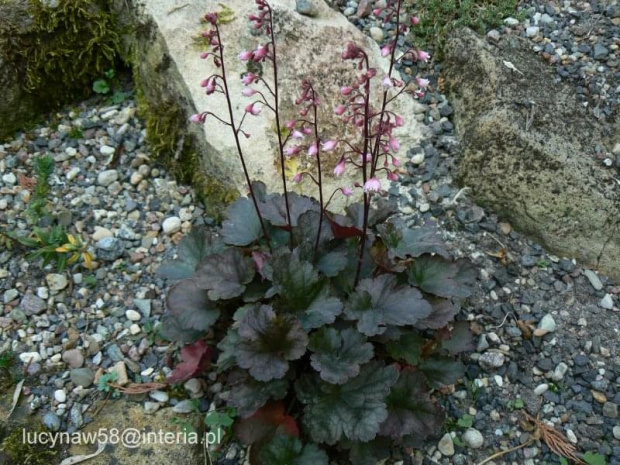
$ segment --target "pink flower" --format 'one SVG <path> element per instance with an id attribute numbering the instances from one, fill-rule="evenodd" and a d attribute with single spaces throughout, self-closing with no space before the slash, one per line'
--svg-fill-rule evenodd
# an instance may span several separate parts
<path id="1" fill-rule="evenodd" d="M 318 145 L 316 141 L 308 148 L 308 155 L 312 156 L 316 156 L 318 153 Z"/>
<path id="2" fill-rule="evenodd" d="M 335 114 L 340 116 L 344 114 L 346 110 L 346 107 L 343 105 L 339 105 L 335 110 Z"/>
<path id="3" fill-rule="evenodd" d="M 194 114 L 189 117 L 191 118 L 189 118 L 192 123 L 198 123 L 202 122 L 202 120 L 201 115 L 197 114 Z"/>
<path id="4" fill-rule="evenodd" d="M 292 137 L 295 139 L 300 140 L 304 138 L 304 134 L 298 130 L 294 130 L 292 133 Z"/>
<path id="5" fill-rule="evenodd" d="M 396 173 L 392 172 L 388 172 L 387 179 L 391 181 L 398 181 L 399 179 L 398 175 Z"/>
<path id="6" fill-rule="evenodd" d="M 258 102 L 254 102 L 249 104 L 245 107 L 245 112 L 248 113 L 250 113 L 255 116 L 259 114 L 261 110 L 256 104 Z"/>
<path id="7" fill-rule="evenodd" d="M 265 58 L 267 57 L 268 51 L 268 46 L 266 45 L 260 45 L 253 53 L 254 59 L 257 61 L 261 61 Z"/>
<path id="8" fill-rule="evenodd" d="M 419 19 L 417 16 L 412 16 L 410 19 L 411 24 L 414 26 L 418 25 L 420 20 Z"/>
<path id="9" fill-rule="evenodd" d="M 251 84 L 255 81 L 256 77 L 257 76 L 252 73 L 248 73 L 244 75 L 242 79 L 242 83 L 247 86 Z"/>
<path id="10" fill-rule="evenodd" d="M 404 125 L 404 120 L 401 116 L 397 115 L 395 117 L 395 125 L 399 127 Z"/>
<path id="11" fill-rule="evenodd" d="M 242 51 L 238 56 L 241 61 L 245 61 L 252 60 L 253 54 L 253 52 L 249 51 Z"/>
<path id="12" fill-rule="evenodd" d="M 254 89 L 249 87 L 245 87 L 242 91 L 242 95 L 246 97 L 249 97 L 254 95 L 258 92 Z"/>
<path id="13" fill-rule="evenodd" d="M 209 55 L 210 54 L 206 52 L 202 52 L 201 54 L 200 52 L 200 58 L 202 59 L 206 59 Z"/>
<path id="14" fill-rule="evenodd" d="M 353 190 L 351 188 L 347 187 L 343 187 L 341 190 L 344 196 L 345 195 L 347 197 L 351 196 L 353 194 Z"/>
<path id="15" fill-rule="evenodd" d="M 420 61 L 427 62 L 431 55 L 424 51 L 419 51 L 418 54 L 418 58 Z"/>
<path id="16" fill-rule="evenodd" d="M 295 121 L 291 120 L 288 120 L 286 123 L 286 127 L 289 129 L 293 129 L 295 125 Z"/>
<path id="17" fill-rule="evenodd" d="M 294 146 L 287 148 L 285 151 L 288 156 L 292 156 L 297 154 L 299 153 L 301 149 L 300 146 Z"/>
<path id="18" fill-rule="evenodd" d="M 389 77 L 391 76 L 385 76 L 383 80 L 382 81 L 382 85 L 389 88 L 393 87 L 393 83 L 391 78 Z"/>
<path id="19" fill-rule="evenodd" d="M 353 88 L 348 86 L 345 86 L 341 88 L 341 91 L 342 95 L 346 96 L 350 95 L 353 90 L 354 90 Z"/>
<path id="20" fill-rule="evenodd" d="M 217 23 L 218 15 L 217 13 L 208 13 L 205 16 L 205 18 L 210 24 L 214 25 Z"/>
<path id="21" fill-rule="evenodd" d="M 300 172 L 300 173 L 295 174 L 294 178 L 293 176 L 293 182 L 295 183 L 299 183 L 302 179 L 303 175 L 304 174 Z"/>
<path id="22" fill-rule="evenodd" d="M 382 10 L 381 8 L 377 8 L 372 10 L 372 14 L 375 16 L 379 16 L 381 14 Z"/>
<path id="23" fill-rule="evenodd" d="M 391 44 L 387 44 L 389 45 L 385 45 L 382 49 L 381 47 L 381 55 L 384 57 L 388 56 L 391 53 L 392 49 Z"/>
<path id="24" fill-rule="evenodd" d="M 429 85 L 430 81 L 426 79 L 422 78 L 417 78 L 417 83 L 419 87 L 423 89 L 427 87 Z"/>
<path id="25" fill-rule="evenodd" d="M 345 161 L 342 157 L 334 169 L 334 175 L 338 177 L 345 173 Z"/>
<path id="26" fill-rule="evenodd" d="M 395 138 L 394 137 L 390 137 L 389 142 L 390 147 L 393 152 L 398 152 L 399 148 L 400 150 L 400 145 L 399 141 Z"/>
<path id="27" fill-rule="evenodd" d="M 397 158 L 393 157 L 392 159 L 392 163 L 394 167 L 398 167 L 400 166 L 400 162 L 399 161 Z"/>
<path id="28" fill-rule="evenodd" d="M 312 130 L 311 128 L 306 126 L 302 128 L 302 132 L 306 135 L 307 135 L 311 134 Z"/>
<path id="29" fill-rule="evenodd" d="M 326 152 L 329 152 L 335 149 L 338 144 L 338 141 L 336 140 L 329 140 L 321 144 L 323 148 Z"/>
<path id="30" fill-rule="evenodd" d="M 370 178 L 364 185 L 364 189 L 363 187 L 364 192 L 380 192 L 382 189 L 381 182 L 377 179 L 373 177 L 374 178 Z"/>

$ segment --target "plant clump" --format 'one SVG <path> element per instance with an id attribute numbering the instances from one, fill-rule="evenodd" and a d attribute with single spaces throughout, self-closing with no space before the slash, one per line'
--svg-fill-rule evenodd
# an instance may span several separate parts
<path id="1" fill-rule="evenodd" d="M 205 15 L 211 28 L 203 33 L 211 48 L 200 55 L 213 61 L 220 71 L 201 81 L 207 95 L 223 93 L 228 107 L 218 114 L 208 111 L 190 117 L 197 125 L 213 117 L 233 131 L 249 194 L 230 204 L 220 227 L 196 228 L 180 242 L 177 257 L 160 265 L 158 275 L 175 282 L 168 292 L 160 336 L 183 345 L 180 362 L 167 378 L 172 385 L 197 376 L 213 365 L 225 377 L 230 393 L 227 404 L 238 415 L 233 428 L 241 442 L 251 446 L 250 463 L 268 465 L 328 465 L 330 456 L 340 461 L 345 454 L 353 464 L 374 464 L 387 457 L 392 446 L 417 447 L 440 430 L 446 416 L 434 396 L 440 388 L 454 384 L 465 372 L 456 355 L 473 348 L 468 322 L 454 321 L 464 300 L 470 296 L 478 273 L 467 259 L 454 260 L 432 224 L 410 229 L 396 214 L 395 207 L 386 197 L 382 178 L 397 181 L 399 143 L 392 130 L 403 125 L 403 118 L 390 110 L 390 103 L 404 92 L 421 98 L 428 81 L 421 78 L 406 83 L 392 75 L 399 60 L 427 61 L 430 55 L 414 47 L 397 53 L 398 38 L 420 22 L 416 16 L 405 23 L 401 0 L 384 1 L 374 14 L 397 18 L 395 39 L 381 50 L 390 61 L 388 73 L 370 67 L 368 54 L 351 42 L 345 45 L 341 59 L 350 60 L 359 71 L 358 79 L 341 89 L 345 102 L 334 110 L 344 124 L 351 125 L 363 136 L 356 141 L 321 138 L 316 110 L 321 101 L 309 80 L 300 85 L 299 116 L 285 122 L 279 107 L 278 66 L 272 10 L 267 0 L 255 0 L 259 12 L 250 16 L 253 27 L 266 35 L 266 43 L 239 55 L 241 60 L 264 65 L 261 77 L 250 72 L 242 76 L 245 97 L 251 98 L 242 117 L 237 119 L 230 100 L 226 62 L 217 12 Z M 283 193 L 268 193 L 264 184 L 250 180 L 241 141 L 252 136 L 242 127 L 245 119 L 259 116 L 263 110 L 274 113 L 277 127 L 287 127 L 278 137 Z M 339 176 L 347 169 L 360 170 L 361 182 L 324 194 L 321 153 L 339 151 L 341 155 L 332 175 Z M 351 196 L 357 188 L 363 200 L 348 207 L 342 215 L 328 210 L 333 195 Z M 287 179 L 286 162 L 304 155 L 316 160 L 316 170 L 292 173 L 293 180 Z M 317 184 L 319 199 L 294 193 L 286 186 L 306 180 Z M 383 85 L 378 108 L 371 103 L 371 80 L 379 77 Z"/>

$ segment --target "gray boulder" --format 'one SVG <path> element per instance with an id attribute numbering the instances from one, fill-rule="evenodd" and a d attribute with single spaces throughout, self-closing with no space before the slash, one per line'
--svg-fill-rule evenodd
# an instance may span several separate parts
<path id="1" fill-rule="evenodd" d="M 459 182 L 471 188 L 475 199 L 481 204 L 491 208 L 521 231 L 536 239 L 557 255 L 577 257 L 585 265 L 595 267 L 616 278 L 620 278 L 620 184 L 613 178 L 620 178 L 617 169 L 606 167 L 593 156 L 596 144 L 611 149 L 615 143 L 613 125 L 595 120 L 576 100 L 574 86 L 555 82 L 552 69 L 530 50 L 531 45 L 516 37 L 506 38 L 496 45 L 489 44 L 469 29 L 460 29 L 448 41 L 445 52 L 445 73 L 446 83 L 454 103 L 456 126 L 462 141 L 458 173 Z"/>

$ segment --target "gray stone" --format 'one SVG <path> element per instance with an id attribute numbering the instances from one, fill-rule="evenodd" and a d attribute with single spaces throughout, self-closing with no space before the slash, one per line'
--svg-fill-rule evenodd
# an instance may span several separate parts
<path id="1" fill-rule="evenodd" d="M 101 239 L 96 243 L 97 253 L 97 258 L 104 261 L 113 261 L 118 259 L 123 256 L 125 248 L 123 243 L 120 239 L 112 237 L 106 237 Z"/>
<path id="2" fill-rule="evenodd" d="M 612 294 L 606 294 L 603 298 L 599 303 L 599 305 L 603 308 L 608 310 L 612 310 L 614 305 L 613 299 L 611 295 Z"/>
<path id="3" fill-rule="evenodd" d="M 505 358 L 504 354 L 497 352 L 484 352 L 478 360 L 479 364 L 484 368 L 491 369 L 499 368 L 504 364 Z"/>
<path id="4" fill-rule="evenodd" d="M 107 187 L 113 183 L 118 180 L 119 176 L 117 170 L 104 170 L 98 174 L 97 180 L 97 184 L 104 187 Z"/>
<path id="5" fill-rule="evenodd" d="M 14 300 L 19 296 L 19 292 L 15 289 L 9 289 L 4 292 L 3 296 L 3 300 L 5 304 L 10 302 Z"/>
<path id="6" fill-rule="evenodd" d="M 46 281 L 50 290 L 53 291 L 60 291 L 66 288 L 68 284 L 68 281 L 65 275 L 61 274 L 55 274 L 54 273 L 46 275 Z"/>
<path id="7" fill-rule="evenodd" d="M 311 17 L 314 17 L 318 15 L 318 9 L 314 2 L 317 0 L 296 0 L 296 11 L 300 14 Z"/>
<path id="8" fill-rule="evenodd" d="M 454 444 L 450 433 L 446 433 L 440 440 L 437 447 L 440 453 L 445 456 L 452 456 L 455 452 L 454 448 Z"/>
<path id="9" fill-rule="evenodd" d="M 601 59 L 605 58 L 609 55 L 609 51 L 606 47 L 599 43 L 597 43 L 594 47 L 594 58 L 597 59 Z"/>
<path id="10" fill-rule="evenodd" d="M 513 27 L 519 24 L 519 20 L 518 20 L 514 18 L 511 17 L 504 19 L 504 24 L 505 24 L 510 27 Z"/>
<path id="11" fill-rule="evenodd" d="M 62 360 L 66 363 L 72 368 L 80 368 L 84 363 L 84 357 L 79 349 L 71 349 L 64 352 L 62 356 Z"/>
<path id="12" fill-rule="evenodd" d="M 594 271 L 587 269 L 583 271 L 583 273 L 589 281 L 594 289 L 598 291 L 603 289 L 603 285 L 598 276 Z"/>
<path id="13" fill-rule="evenodd" d="M 462 438 L 465 443 L 469 448 L 476 449 L 481 448 L 484 442 L 484 439 L 481 433 L 477 430 L 473 428 L 468 428 L 464 434 L 463 434 Z"/>
<path id="14" fill-rule="evenodd" d="M 378 42 L 382 42 L 384 38 L 384 33 L 382 29 L 378 27 L 371 27 L 369 31 L 371 36 L 374 40 Z"/>
<path id="15" fill-rule="evenodd" d="M 452 34 L 445 46 L 444 77 L 455 110 L 454 119 L 462 139 L 457 178 L 460 183 L 471 188 L 472 196 L 480 203 L 499 211 L 519 231 L 542 243 L 555 255 L 576 257 L 583 264 L 598 267 L 601 272 L 620 279 L 620 191 L 616 183 L 609 182 L 609 170 L 593 157 L 584 157 L 583 153 L 594 152 L 597 141 L 612 147 L 617 128 L 612 124 L 601 122 L 583 110 L 583 106 L 576 99 L 573 84 L 556 83 L 553 69 L 531 52 L 531 41 L 513 36 L 503 39 L 498 46 L 493 46 L 469 29 L 459 29 Z M 511 63 L 518 72 L 509 68 L 505 63 Z"/>
<path id="16" fill-rule="evenodd" d="M 55 414 L 52 412 L 47 412 L 43 417 L 42 419 L 43 423 L 50 431 L 55 432 L 59 430 L 61 426 L 61 421 L 59 417 Z"/>
<path id="17" fill-rule="evenodd" d="M 557 327 L 556 323 L 553 317 L 549 313 L 541 319 L 537 328 L 534 333 L 537 336 L 541 337 L 548 333 L 555 331 Z"/>
<path id="18" fill-rule="evenodd" d="M 145 317 L 150 317 L 151 313 L 151 309 L 152 303 L 151 299 L 134 299 L 134 304 L 142 314 Z"/>
<path id="19" fill-rule="evenodd" d="M 603 404 L 602 411 L 603 415 L 606 417 L 614 419 L 618 418 L 618 405 L 614 403 L 610 402 L 606 402 Z"/>
<path id="20" fill-rule="evenodd" d="M 615 439 L 620 440 L 620 426 L 614 426 L 613 429 L 613 435 Z"/>
<path id="21" fill-rule="evenodd" d="M 179 402 L 173 407 L 173 411 L 177 413 L 190 413 L 194 411 L 195 410 L 194 403 L 193 401 L 188 399 L 189 400 L 184 400 Z"/>
<path id="22" fill-rule="evenodd" d="M 539 27 L 535 26 L 531 26 L 526 29 L 526 36 L 530 38 L 535 37 L 539 32 Z"/>
<path id="23" fill-rule="evenodd" d="M 94 380 L 94 372 L 90 368 L 87 367 L 83 368 L 79 368 L 71 370 L 70 374 L 70 378 L 72 382 L 78 386 L 83 386 L 81 387 L 87 388 L 91 386 Z"/>
<path id="24" fill-rule="evenodd" d="M 20 308 L 24 311 L 27 316 L 38 315 L 42 313 L 47 309 L 47 305 L 45 301 L 35 295 L 31 292 L 27 292 L 22 298 L 20 304 Z"/>

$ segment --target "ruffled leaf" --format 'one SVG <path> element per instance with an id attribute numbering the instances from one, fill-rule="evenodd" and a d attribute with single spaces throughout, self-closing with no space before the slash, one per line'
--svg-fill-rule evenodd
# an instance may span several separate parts
<path id="1" fill-rule="evenodd" d="M 311 245 L 313 250 L 316 243 L 320 219 L 321 211 L 311 210 L 300 215 L 297 221 L 297 226 L 293 231 L 293 240 L 294 244 L 299 245 L 306 243 Z M 333 235 L 329 226 L 329 222 L 326 216 L 324 216 L 321 227 L 321 234 L 319 238 L 319 249 L 321 249 L 323 245 L 333 238 Z"/>
<path id="2" fill-rule="evenodd" d="M 225 243 L 237 246 L 245 246 L 253 243 L 260 239 L 263 235 L 261 223 L 251 198 L 240 198 L 226 208 L 226 219 L 222 224 L 222 236 Z"/>
<path id="3" fill-rule="evenodd" d="M 400 373 L 398 381 L 393 387 L 387 397 L 388 415 L 386 420 L 381 426 L 380 435 L 389 436 L 396 439 L 406 435 L 412 435 L 425 438 L 435 435 L 439 430 L 445 419 L 443 411 L 437 407 L 430 397 L 429 389 L 423 376 L 418 373 L 404 371 Z"/>
<path id="4" fill-rule="evenodd" d="M 329 465 L 328 455 L 314 444 L 308 444 L 304 445 L 298 438 L 286 435 L 278 434 L 269 443 L 262 447 L 259 453 L 259 463 L 267 465 Z"/>
<path id="5" fill-rule="evenodd" d="M 441 347 L 449 352 L 453 355 L 464 352 L 474 350 L 475 348 L 473 341 L 473 336 L 468 322 L 460 321 L 454 324 L 451 330 L 449 339 L 442 342 Z"/>
<path id="6" fill-rule="evenodd" d="M 238 413 L 241 418 L 248 418 L 267 403 L 270 399 L 277 400 L 281 400 L 287 395 L 289 382 L 283 379 L 270 381 L 265 383 L 254 380 L 246 375 L 246 377 L 232 381 L 233 386 L 231 390 L 231 394 L 228 401 L 228 405 L 236 408 Z"/>
<path id="7" fill-rule="evenodd" d="M 176 317 L 170 314 L 167 314 L 163 316 L 158 332 L 159 336 L 165 340 L 177 342 L 185 344 L 195 341 L 204 335 L 204 331 L 190 330 L 182 327 Z"/>
<path id="8" fill-rule="evenodd" d="M 225 371 L 236 366 L 236 347 L 240 339 L 239 335 L 236 329 L 229 329 L 226 335 L 217 345 L 217 347 L 220 351 L 217 359 L 217 368 L 219 372 Z"/>
<path id="9" fill-rule="evenodd" d="M 429 383 L 433 387 L 437 387 L 448 386 L 453 384 L 465 374 L 465 368 L 463 364 L 448 357 L 434 356 L 422 361 L 418 367 L 418 368 L 426 377 Z"/>
<path id="10" fill-rule="evenodd" d="M 385 399 L 392 385 L 396 383 L 398 374 L 395 366 L 386 367 L 378 362 L 372 362 L 363 366 L 358 376 L 341 385 L 328 384 L 316 376 L 307 375 L 298 380 L 295 387 L 300 401 L 307 405 L 304 410 L 304 424 L 312 438 L 317 442 L 333 445 L 345 437 L 354 441 L 370 441 L 377 435 L 380 425 L 387 417 L 387 410 Z"/>
<path id="11" fill-rule="evenodd" d="M 402 222 L 392 221 L 386 223 L 378 225 L 377 229 L 381 238 L 388 249 L 390 258 L 399 258 L 404 259 L 408 257 L 418 257 L 424 254 L 437 254 L 447 258 L 451 257 L 445 249 L 445 245 L 436 228 L 428 226 L 414 229 L 405 226 Z"/>
<path id="12" fill-rule="evenodd" d="M 255 268 L 251 259 L 244 257 L 242 253 L 236 249 L 232 248 L 226 250 L 220 254 L 210 256 L 203 260 L 198 267 L 195 276 L 196 283 L 199 287 L 208 291 L 208 295 L 211 300 L 230 299 L 240 296 L 246 290 L 246 285 L 250 283 L 254 277 L 255 273 Z"/>
<path id="13" fill-rule="evenodd" d="M 279 227 L 286 227 L 288 224 L 285 197 L 280 194 L 268 194 L 264 202 L 259 205 L 262 216 L 273 225 Z M 305 196 L 301 196 L 294 192 L 288 192 L 288 197 L 291 225 L 296 228 L 299 218 L 305 213 L 312 210 L 316 211 L 320 211 L 320 206 L 315 199 Z"/>
<path id="14" fill-rule="evenodd" d="M 477 275 L 477 271 L 468 260 L 460 260 L 453 262 L 437 256 L 423 256 L 415 260 L 415 261 L 409 272 L 409 282 L 419 287 L 426 292 L 442 297 L 448 298 L 452 297 L 463 298 L 469 297 L 472 292 L 472 287 Z"/>
<path id="15" fill-rule="evenodd" d="M 336 276 L 348 266 L 347 249 L 339 249 L 329 252 L 321 257 L 318 262 L 318 268 L 325 276 L 332 277 Z"/>
<path id="16" fill-rule="evenodd" d="M 243 368 L 248 369 L 250 374 L 259 381 L 267 381 L 283 378 L 289 368 L 289 361 L 298 359 L 305 353 L 308 342 L 308 337 L 295 319 L 287 315 L 277 316 L 271 307 L 263 305 L 250 310 L 242 321 L 238 330 L 240 339 L 237 345 L 236 357 L 238 365 Z"/>
<path id="17" fill-rule="evenodd" d="M 402 332 L 400 338 L 396 340 L 390 341 L 385 345 L 388 352 L 394 359 L 405 362 L 412 365 L 416 365 L 419 363 L 423 347 L 426 342 L 426 340 L 415 331 L 407 330 Z"/>
<path id="18" fill-rule="evenodd" d="M 192 277 L 199 262 L 207 256 L 222 252 L 226 247 L 219 236 L 213 232 L 204 228 L 195 228 L 187 235 L 182 238 L 179 244 L 178 251 L 178 258 L 163 262 L 157 269 L 157 275 L 162 278 L 178 280 Z"/>
<path id="19" fill-rule="evenodd" d="M 386 459 L 390 457 L 392 448 L 386 438 L 379 437 L 369 442 L 355 442 L 350 445 L 349 458 L 353 465 L 376 465 L 383 462 Z"/>
<path id="20" fill-rule="evenodd" d="M 212 356 L 214 352 L 212 348 L 206 344 L 204 340 L 199 340 L 194 343 L 183 347 L 180 354 L 182 360 L 168 376 L 166 380 L 171 384 L 185 381 L 198 375 L 205 371 L 210 365 Z"/>
<path id="21" fill-rule="evenodd" d="M 418 321 L 414 326 L 419 329 L 436 329 L 443 328 L 451 322 L 458 313 L 460 309 L 460 304 L 454 302 L 450 299 L 441 298 L 427 295 L 426 299 L 431 305 L 432 309 L 430 315 L 423 319 Z"/>
<path id="22" fill-rule="evenodd" d="M 343 306 L 340 300 L 331 296 L 324 280 L 320 278 L 318 272 L 309 262 L 300 260 L 297 249 L 291 253 L 285 251 L 275 260 L 273 278 L 274 290 L 279 295 L 280 307 L 287 313 L 297 316 L 303 328 L 308 330 L 332 323 L 341 312 Z"/>
<path id="23" fill-rule="evenodd" d="M 367 362 L 374 356 L 373 344 L 368 343 L 365 338 L 354 329 L 346 329 L 340 332 L 332 328 L 324 328 L 310 336 L 309 349 L 314 352 L 311 358 L 311 366 L 317 370 L 323 380 L 333 384 L 342 384 L 359 374 L 361 365 Z"/>
<path id="24" fill-rule="evenodd" d="M 172 287 L 168 293 L 167 298 L 167 306 L 174 317 L 181 327 L 189 330 L 206 331 L 216 322 L 220 315 L 220 311 L 216 307 L 214 302 L 209 299 L 207 291 L 198 287 L 194 279 L 188 279 L 179 282 Z"/>
<path id="25" fill-rule="evenodd" d="M 389 275 L 381 275 L 376 278 L 363 279 L 358 285 L 355 291 L 350 297 L 345 306 L 345 315 L 352 320 L 357 320 L 357 327 L 359 331 L 368 336 L 373 336 L 383 333 L 388 325 L 401 326 L 414 324 L 419 320 L 429 316 L 432 307 L 422 297 L 421 293 L 416 289 L 409 286 L 396 286 L 396 277 Z"/>

